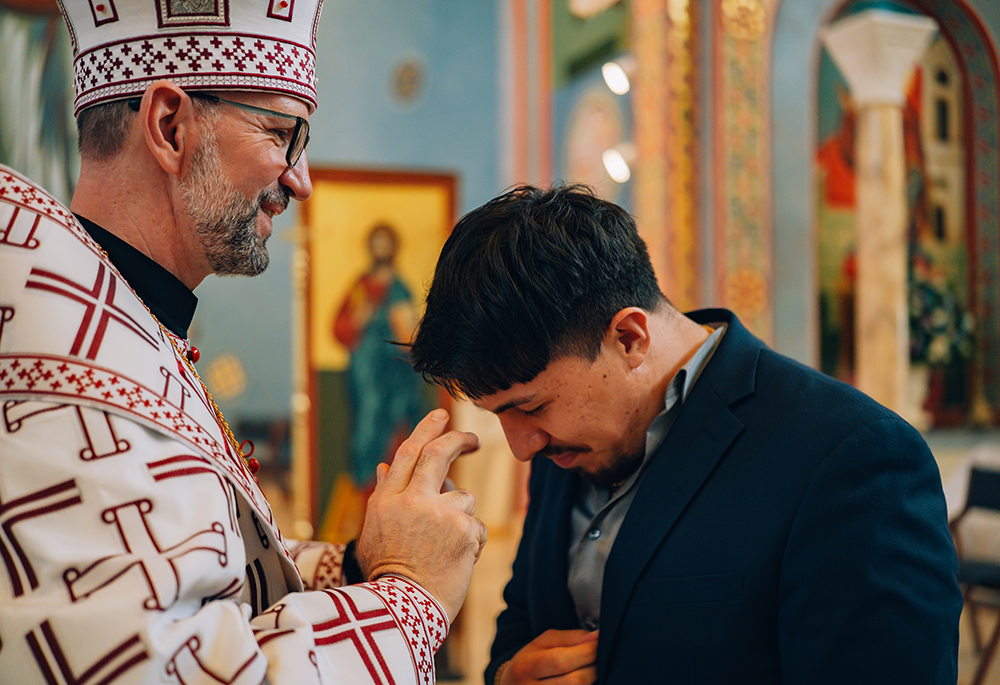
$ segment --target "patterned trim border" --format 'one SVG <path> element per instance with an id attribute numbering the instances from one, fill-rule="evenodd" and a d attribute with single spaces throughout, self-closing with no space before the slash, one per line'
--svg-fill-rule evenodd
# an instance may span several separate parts
<path id="1" fill-rule="evenodd" d="M 712 58 L 715 94 L 715 167 L 714 212 L 715 298 L 721 305 L 734 311 L 752 332 L 770 345 L 774 339 L 773 284 L 773 221 L 771 92 L 773 38 L 780 0 L 725 0 L 714 5 L 713 30 L 715 38 Z"/>
<path id="2" fill-rule="evenodd" d="M 230 89 L 246 88 L 271 90 L 297 96 L 316 106 L 315 52 L 311 49 L 296 43 L 262 35 L 206 32 L 202 33 L 176 33 L 143 37 L 97 46 L 78 55 L 74 61 L 75 113 L 88 106 L 109 100 L 141 95 L 149 83 L 159 79 L 168 79 L 183 87 L 195 88 Z"/>
<path id="3" fill-rule="evenodd" d="M 101 253 L 94 242 L 78 223 L 73 215 L 64 205 L 23 177 L 7 167 L 0 166 L 0 200 L 7 203 L 26 209 L 37 214 L 42 214 L 62 226 L 71 230 L 75 235 L 86 243 L 97 255 Z"/>
<path id="4" fill-rule="evenodd" d="M 81 404 L 126 417 L 169 434 L 201 453 L 210 455 L 212 462 L 225 471 L 253 505 L 273 527 L 273 515 L 260 490 L 252 484 L 239 456 L 234 455 L 215 437 L 189 415 L 155 391 L 111 370 L 72 358 L 47 355 L 0 354 L 0 399 L 14 401 L 27 399 L 60 403 Z"/>
<path id="5" fill-rule="evenodd" d="M 398 575 L 385 575 L 373 582 L 361 584 L 383 600 L 403 633 L 409 647 L 419 682 L 425 685 L 432 685 L 435 681 L 434 653 L 439 649 L 449 631 L 449 624 L 446 613 L 438 602 L 422 588 L 408 579 Z"/>
<path id="6" fill-rule="evenodd" d="M 638 67 L 633 101 L 634 137 L 639 154 L 634 191 L 635 214 L 663 292 L 681 312 L 698 308 L 701 298 L 699 279 L 700 246 L 699 185 L 696 175 L 700 151 L 697 127 L 699 116 L 699 84 L 696 66 L 700 49 L 699 29 L 702 7 L 692 0 L 634 0 L 632 7 L 632 30 Z"/>
<path id="7" fill-rule="evenodd" d="M 83 397 L 82 402 L 134 419 L 155 429 L 166 431 L 215 459 L 205 459 L 230 475 L 232 483 L 242 490 L 250 504 L 270 526 L 284 556 L 294 566 L 269 504 L 258 486 L 253 482 L 241 455 L 231 454 L 227 446 L 206 432 L 195 420 L 157 393 L 131 380 L 126 381 L 134 390 L 107 397 Z M 122 377 L 110 370 L 72 358 L 43 355 L 0 354 L 0 399 L 11 401 L 33 399 L 80 404 L 81 397 L 53 387 L 49 381 L 58 377 L 54 374 L 44 379 L 47 370 L 54 367 L 61 375 L 78 371 L 85 377 L 90 373 L 90 380 L 80 380 L 84 384 L 89 384 L 99 371 L 113 388 L 110 379 Z M 43 216 L 65 229 L 110 270 L 136 300 L 141 301 L 103 251 L 66 207 L 24 177 L 8 167 L 0 165 L 0 205 L 11 205 Z M 141 399 L 142 409 L 154 414 L 156 405 L 167 405 L 157 420 L 132 410 L 128 405 L 128 397 L 137 402 Z M 189 431 L 204 442 L 200 445 L 174 428 L 169 421 L 180 421 L 190 424 Z M 184 363 L 173 346 L 167 344 L 170 357 L 180 369 Z M 0 329 L 10 316 L 8 307 L 0 310 Z M 41 380 L 49 384 L 49 392 L 32 388 Z M 194 384 L 195 389 L 207 407 L 209 403 Z M 23 364 L 32 364 L 34 371 L 22 370 Z M 65 371 L 58 370 L 60 365 L 65 365 Z"/>
<path id="8" fill-rule="evenodd" d="M 4 354 L 0 356 L 0 397 L 25 398 L 45 401 L 95 404 L 164 430 L 195 448 L 224 461 L 228 459 L 222 444 L 182 410 L 156 392 L 111 370 L 72 358 L 46 355 Z"/>

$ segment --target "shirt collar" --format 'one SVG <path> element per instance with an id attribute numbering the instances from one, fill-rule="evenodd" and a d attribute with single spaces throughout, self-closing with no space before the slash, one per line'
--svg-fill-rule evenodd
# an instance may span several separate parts
<path id="1" fill-rule="evenodd" d="M 91 237 L 101 246 L 110 260 L 154 316 L 172 333 L 183 339 L 188 338 L 188 332 L 197 304 L 197 297 L 176 277 L 153 260 L 116 236 L 84 217 L 75 215 Z"/>
<path id="2" fill-rule="evenodd" d="M 726 324 L 719 324 L 708 328 L 715 328 L 669 383 L 665 398 L 663 411 L 655 417 L 646 432 L 646 451 L 642 462 L 638 469 L 616 487 L 606 488 L 590 484 L 586 492 L 590 492 L 596 503 L 592 510 L 598 510 L 610 499 L 616 499 L 627 493 L 641 477 L 652 460 L 654 454 L 662 443 L 671 428 L 681 406 L 690 393 L 693 386 L 715 351 L 726 329 Z"/>
<path id="3" fill-rule="evenodd" d="M 709 336 L 678 373 L 678 383 L 682 385 L 681 402 L 687 399 L 695 382 L 707 364 L 717 347 L 726 329 L 726 324 L 719 324 L 715 326 L 706 326 L 713 329 Z M 669 409 L 669 404 L 664 408 Z"/>
<path id="4" fill-rule="evenodd" d="M 646 440 L 646 455 L 644 463 L 648 461 L 664 439 L 673 421 L 668 421 L 668 415 L 672 416 L 671 410 L 683 404 L 690 393 L 695 383 L 716 349 L 726 329 L 726 324 L 719 324 L 678 372 L 669 383 L 664 402 L 664 409 L 654 420 L 647 431 Z"/>

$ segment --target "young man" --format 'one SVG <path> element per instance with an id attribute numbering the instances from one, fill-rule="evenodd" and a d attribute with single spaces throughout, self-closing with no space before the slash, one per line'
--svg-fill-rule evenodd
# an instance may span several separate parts
<path id="1" fill-rule="evenodd" d="M 344 548 L 325 545 L 286 546 L 240 446 L 194 370 L 198 355 L 186 338 L 196 301 L 192 291 L 209 273 L 255 275 L 265 270 L 272 217 L 312 193 L 305 153 L 315 103 L 315 32 L 320 10 L 318 1 L 226 0 L 210 3 L 151 0 L 65 0 L 63 8 L 74 46 L 82 166 L 71 212 L 12 170 L 0 168 L 0 553 L 0 681 L 21 683 L 88 682 L 366 683 L 434 681 L 433 657 L 462 603 L 486 534 L 468 492 L 440 492 L 450 461 L 477 445 L 475 436 L 445 431 L 447 414 L 440 409 L 423 420 L 397 453 L 392 468 L 382 465 L 357 553 L 366 583 L 342 588 Z"/>
<path id="2" fill-rule="evenodd" d="M 628 213 L 578 187 L 521 187 L 462 217 L 443 248 L 410 356 L 417 371 L 498 416 L 515 458 L 532 462 L 529 506 L 485 681 L 507 685 L 560 677 L 559 682 L 768 684 L 955 683 L 961 597 L 955 579 L 956 563 L 937 466 L 920 435 L 896 415 L 850 387 L 770 351 L 725 309 L 681 314 L 661 295 L 645 248 Z"/>

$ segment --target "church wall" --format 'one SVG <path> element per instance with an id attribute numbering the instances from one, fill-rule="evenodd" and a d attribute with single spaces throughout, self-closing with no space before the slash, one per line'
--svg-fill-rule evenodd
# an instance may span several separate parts
<path id="1" fill-rule="evenodd" d="M 506 104 L 501 93 L 502 2 L 469 2 L 462 0 L 412 0 L 403 4 L 389 0 L 326 0 L 319 36 L 319 110 L 314 117 L 309 159 L 317 167 L 412 168 L 451 172 L 459 176 L 458 214 L 468 210 L 498 193 L 510 178 L 502 173 L 501 120 Z M 778 350 L 807 363 L 818 365 L 816 249 L 814 223 L 815 82 L 819 29 L 840 0 L 783 0 L 779 5 L 774 43 L 771 112 L 773 126 L 774 344 Z M 268 273 L 257 280 L 208 278 L 197 290 L 201 303 L 193 332 L 203 351 L 203 368 L 224 353 L 234 352 L 246 373 L 246 388 L 237 398 L 220 402 L 236 423 L 242 418 L 287 416 L 291 385 L 292 315 L 292 231 L 297 213 L 290 211 L 276 221 L 276 235 L 270 242 L 272 265 Z M 408 56 L 424 66 L 425 91 L 410 103 L 399 103 L 391 94 L 392 71 Z M 1000 34 L 1000 4 L 991 0 L 966 0 L 995 40 Z M 711 280 L 713 254 L 702 249 L 703 305 L 717 303 Z M 709 207 L 702 205 L 703 243 L 710 246 Z M 711 100 L 708 94 L 700 119 L 703 130 L 709 130 Z M 703 44 L 710 44 L 712 28 L 703 21 Z M 705 137 L 701 154 L 712 156 L 712 141 Z M 706 68 L 702 76 L 706 93 L 711 78 Z M 710 179 L 705 179 L 705 203 Z"/>
<path id="2" fill-rule="evenodd" d="M 774 233 L 775 255 L 774 292 L 775 346 L 778 350 L 811 365 L 818 365 L 817 263 L 814 224 L 814 180 L 812 164 L 815 148 L 815 104 L 817 64 L 819 54 L 818 33 L 820 28 L 841 3 L 835 0 L 786 0 L 781 3 L 775 37 L 772 96 L 774 168 Z M 994 40 L 1000 35 L 1000 5 L 989 0 L 968 0 L 967 4 L 975 11 Z"/>
<path id="3" fill-rule="evenodd" d="M 459 216 L 500 192 L 498 170 L 498 18 L 493 4 L 458 0 L 414 0 L 404 3 L 387 0 L 325 0 L 318 39 L 318 111 L 311 119 L 311 139 L 308 155 L 311 168 L 379 168 L 399 170 L 429 170 L 454 174 L 458 177 L 457 210 Z M 218 402 L 234 425 L 247 418 L 288 417 L 292 385 L 292 252 L 297 209 L 277 218 L 275 234 L 269 243 L 272 264 L 265 275 L 256 279 L 209 278 L 196 290 L 200 300 L 194 334 L 203 353 L 201 367 L 229 351 L 237 356 L 246 370 L 246 390 L 236 398 Z M 393 72 L 407 58 L 423 66 L 424 91 L 410 102 L 401 102 L 393 97 Z"/>

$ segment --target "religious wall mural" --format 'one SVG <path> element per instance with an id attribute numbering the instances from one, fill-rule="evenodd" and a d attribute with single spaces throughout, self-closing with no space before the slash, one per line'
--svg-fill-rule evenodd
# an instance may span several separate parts
<path id="1" fill-rule="evenodd" d="M 358 536 L 363 520 L 365 503 L 374 486 L 377 464 L 390 461 L 399 445 L 431 408 L 448 403 L 437 388 L 426 383 L 407 363 L 407 346 L 420 318 L 424 298 L 440 249 L 454 221 L 455 178 L 449 175 L 385 171 L 311 169 L 314 193 L 302 206 L 305 227 L 304 320 L 301 334 L 306 342 L 306 372 L 300 392 L 308 398 L 308 483 L 296 495 L 312 504 L 311 519 L 317 527 L 317 538 L 344 543 Z"/>
<path id="2" fill-rule="evenodd" d="M 970 85 L 946 32 L 938 33 L 912 77 L 902 106 L 909 265 L 909 345 L 911 376 L 908 391 L 922 413 L 923 428 L 968 425 L 976 396 L 983 389 L 972 382 L 981 373 L 976 352 L 977 319 L 973 289 L 975 266 L 969 259 L 974 237 L 969 225 L 968 151 L 973 140 L 968 129 L 967 93 Z M 857 279 L 855 251 L 855 169 L 856 115 L 847 84 L 824 47 L 820 55 L 817 94 L 817 144 L 815 162 L 821 367 L 824 372 L 850 383 L 854 381 L 856 327 L 854 313 Z"/>
<path id="3" fill-rule="evenodd" d="M 359 489 L 366 491 L 376 482 L 376 465 L 389 460 L 395 449 L 422 417 L 425 409 L 420 379 L 406 360 L 406 348 L 401 344 L 409 342 L 418 322 L 418 306 L 410 290 L 403 281 L 396 262 L 401 240 L 399 232 L 390 222 L 377 221 L 365 237 L 370 264 L 346 294 L 332 316 L 331 332 L 336 341 L 348 349 L 347 381 L 352 423 L 350 442 L 350 478 Z"/>

